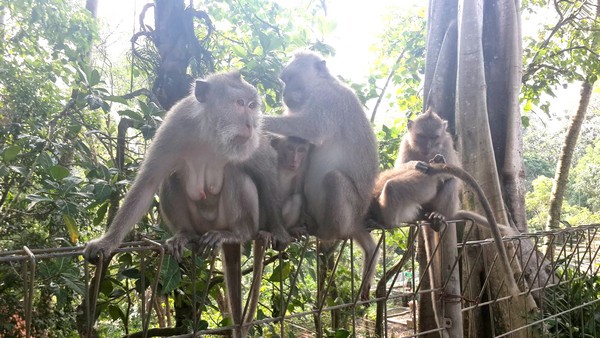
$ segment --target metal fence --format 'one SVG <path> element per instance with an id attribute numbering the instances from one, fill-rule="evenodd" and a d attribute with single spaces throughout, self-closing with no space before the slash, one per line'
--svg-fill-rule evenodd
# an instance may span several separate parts
<path id="1" fill-rule="evenodd" d="M 380 255 L 369 301 L 360 300 L 362 252 L 352 241 L 321 243 L 312 238 L 294 244 L 284 252 L 268 251 L 259 299 L 257 319 L 251 323 L 250 336 L 306 337 L 321 336 L 343 337 L 351 335 L 359 337 L 447 337 L 450 328 L 460 324 L 465 337 L 600 337 L 600 225 L 586 225 L 550 232 L 505 236 L 503 240 L 521 293 L 516 299 L 507 292 L 496 250 L 491 239 L 472 240 L 476 233 L 484 228 L 451 222 L 435 236 L 443 239 L 450 227 L 458 227 L 459 239 L 455 257 L 444 257 L 438 245 L 428 252 L 419 245 L 419 234 L 427 224 L 413 224 L 390 230 L 374 230 L 373 235 L 379 242 Z M 21 337 L 58 336 L 48 324 L 36 325 L 47 313 L 56 316 L 58 308 L 64 316 L 77 318 L 77 330 L 81 336 L 124 336 L 137 337 L 168 336 L 187 337 L 228 334 L 232 328 L 227 318 L 228 306 L 224 297 L 221 267 L 217 255 L 205 258 L 190 253 L 181 264 L 165 254 L 162 244 L 145 239 L 123 244 L 108 266 L 91 266 L 81 258 L 82 247 L 74 247 L 5 251 L 0 254 L 0 337 Z M 252 271 L 250 244 L 244 247 L 244 287 L 250 290 Z M 435 283 L 435 269 L 442 268 L 451 272 Z M 449 314 L 447 304 L 458 306 L 458 314 Z M 450 291 L 453 284 L 458 286 L 460 293 Z M 52 312 L 43 309 L 50 306 Z"/>

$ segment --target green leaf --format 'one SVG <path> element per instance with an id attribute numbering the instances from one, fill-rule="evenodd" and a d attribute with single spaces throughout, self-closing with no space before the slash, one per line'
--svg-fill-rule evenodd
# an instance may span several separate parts
<path id="1" fill-rule="evenodd" d="M 281 265 L 279 265 L 274 268 L 272 273 L 269 279 L 269 281 L 274 282 L 278 282 L 281 278 L 284 280 L 288 278 L 290 274 L 291 268 L 290 264 L 289 262 L 285 262 Z"/>
<path id="2" fill-rule="evenodd" d="M 117 306 L 112 304 L 108 306 L 108 312 L 112 320 L 121 320 L 126 323 L 126 319 L 125 315 L 122 310 Z"/>
<path id="3" fill-rule="evenodd" d="M 77 243 L 79 236 L 77 226 L 74 219 L 68 214 L 63 214 L 63 219 L 67 228 L 72 243 Z"/>
<path id="4" fill-rule="evenodd" d="M 124 270 L 120 273 L 124 276 L 128 278 L 135 279 L 139 279 L 141 275 L 139 269 L 135 268 L 132 268 Z"/>
<path id="5" fill-rule="evenodd" d="M 32 209 L 37 203 L 42 202 L 50 202 L 53 200 L 52 199 L 47 197 L 35 194 L 29 194 L 31 195 L 27 195 L 26 199 L 31 201 L 27 207 L 27 209 L 28 211 Z"/>
<path id="6" fill-rule="evenodd" d="M 137 112 L 127 109 L 128 110 L 124 110 L 118 111 L 119 115 L 122 116 L 128 117 L 134 120 L 135 121 L 143 121 L 143 116 Z"/>
<path id="7" fill-rule="evenodd" d="M 88 83 L 90 87 L 92 87 L 100 83 L 100 76 L 99 72 L 96 69 L 92 70 L 92 71 L 88 80 L 89 81 Z"/>
<path id="8" fill-rule="evenodd" d="M 96 217 L 93 220 L 93 225 L 97 226 L 98 225 L 102 222 L 107 211 L 109 203 L 103 203 L 98 209 L 96 213 Z"/>
<path id="9" fill-rule="evenodd" d="M 176 260 L 171 256 L 167 256 L 163 262 L 162 267 L 161 274 L 160 278 L 162 282 L 162 287 L 161 294 L 165 295 L 169 293 L 175 289 L 180 284 L 181 280 L 181 272 L 178 264 Z"/>
<path id="10" fill-rule="evenodd" d="M 69 176 L 70 173 L 68 169 L 60 165 L 55 165 L 50 168 L 50 173 L 53 178 L 58 181 Z"/>
<path id="11" fill-rule="evenodd" d="M 4 150 L 3 155 L 4 161 L 9 162 L 17 158 L 22 149 L 23 148 L 17 145 L 12 145 Z"/>
<path id="12" fill-rule="evenodd" d="M 128 105 L 128 100 L 120 96 L 114 96 L 110 95 L 112 96 L 104 96 L 103 99 L 107 101 L 115 102 L 120 103 L 124 105 Z"/>
<path id="13" fill-rule="evenodd" d="M 26 176 L 28 172 L 26 168 L 21 166 L 9 166 L 9 168 L 13 171 L 18 173 L 24 176 Z"/>
<path id="14" fill-rule="evenodd" d="M 40 154 L 38 158 L 38 163 L 42 169 L 47 169 L 49 168 L 54 164 L 50 155 L 46 151 L 41 153 Z"/>
<path id="15" fill-rule="evenodd" d="M 334 337 L 337 338 L 346 338 L 350 336 L 350 331 L 343 329 L 339 329 L 335 331 L 335 333 Z"/>
<path id="16" fill-rule="evenodd" d="M 94 186 L 94 198 L 98 201 L 103 201 L 107 199 L 111 196 L 112 192 L 112 188 L 113 187 L 108 184 L 101 182 L 100 183 L 96 183 Z"/>
<path id="17" fill-rule="evenodd" d="M 8 175 L 10 171 L 9 168 L 4 165 L 0 163 L 0 177 L 2 177 Z"/>

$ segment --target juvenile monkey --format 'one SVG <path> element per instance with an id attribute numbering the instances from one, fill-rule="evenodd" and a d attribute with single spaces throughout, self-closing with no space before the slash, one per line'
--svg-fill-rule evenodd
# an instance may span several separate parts
<path id="1" fill-rule="evenodd" d="M 306 140 L 295 137 L 287 137 L 281 138 L 275 137 L 271 142 L 271 144 L 278 154 L 278 175 L 283 204 L 282 213 L 284 223 L 289 232 L 294 233 L 302 232 L 302 226 L 298 224 L 303 205 L 303 188 L 304 178 L 308 164 L 308 156 L 311 146 Z"/>
<path id="2" fill-rule="evenodd" d="M 430 108 L 427 111 L 419 116 L 413 121 L 409 120 L 407 126 L 408 130 L 401 143 L 399 149 L 399 154 L 395 166 L 397 168 L 402 168 L 402 164 L 411 161 L 420 161 L 427 162 L 432 159 L 438 154 L 443 156 L 447 164 L 455 166 L 461 166 L 458 156 L 453 146 L 452 136 L 447 130 L 447 121 L 443 120 L 434 112 Z M 460 188 L 460 182 L 456 179 L 447 176 L 439 178 L 442 180 L 435 183 L 439 185 L 434 198 L 422 206 L 425 213 L 434 217 L 442 217 L 451 218 L 460 206 L 459 196 Z"/>
<path id="3" fill-rule="evenodd" d="M 330 74 L 325 61 L 317 54 L 310 52 L 301 52 L 296 54 L 289 64 L 283 70 L 280 77 L 284 84 L 283 100 L 287 108 L 287 114 L 283 116 L 266 116 L 264 122 L 264 129 L 275 134 L 298 137 L 306 140 L 313 145 L 305 177 L 304 188 L 307 215 L 314 219 L 314 224 L 310 225 L 308 231 L 324 241 L 351 238 L 357 241 L 365 253 L 361 294 L 362 299 L 367 299 L 377 259 L 376 243 L 364 225 L 364 219 L 371 199 L 370 195 L 378 169 L 378 160 L 375 136 L 358 99 L 352 90 Z"/>
<path id="4" fill-rule="evenodd" d="M 460 167 L 444 163 L 443 157 L 439 155 L 434 157 L 429 163 L 418 161 L 412 161 L 400 164 L 397 168 L 382 172 L 377 179 L 373 193 L 373 201 L 371 207 L 371 215 L 378 222 L 388 226 L 403 222 L 411 222 L 418 219 L 421 206 L 431 204 L 430 200 L 438 197 L 439 182 L 447 181 L 449 177 L 455 177 L 467 183 L 474 191 L 485 213 L 487 222 L 483 222 L 481 215 L 463 210 L 455 210 L 452 217 L 461 217 L 474 219 L 476 222 L 489 226 L 504 269 L 507 275 L 507 285 L 512 296 L 518 298 L 519 290 L 515 281 L 512 277 L 510 265 L 502 240 L 501 232 L 509 230 L 504 226 L 497 224 L 493 212 L 483 191 L 472 176 Z M 442 285 L 438 275 L 433 277 L 441 284 L 434 283 L 433 287 L 437 289 Z M 432 268 L 434 275 L 440 271 L 436 268 Z M 426 238 L 426 247 L 430 245 Z"/>
<path id="5" fill-rule="evenodd" d="M 155 192 L 160 187 L 160 209 L 174 235 L 167 243 L 167 248 L 179 259 L 185 246 L 190 241 L 199 246 L 201 251 L 222 244 L 225 275 L 234 324 L 241 323 L 241 284 L 240 243 L 251 239 L 258 233 L 260 223 L 259 204 L 273 203 L 277 216 L 281 207 L 276 179 L 257 181 L 253 180 L 253 171 L 248 169 L 262 165 L 265 172 L 262 178 L 275 177 L 276 170 L 274 153 L 267 142 L 261 141 L 261 103 L 255 88 L 243 80 L 238 72 L 214 74 L 205 80 L 197 80 L 191 94 L 179 102 L 168 112 L 149 149 L 134 182 L 107 232 L 100 238 L 89 242 L 84 249 L 84 258 L 95 263 L 101 254 L 108 259 L 135 224 L 141 219 L 151 205 Z"/>

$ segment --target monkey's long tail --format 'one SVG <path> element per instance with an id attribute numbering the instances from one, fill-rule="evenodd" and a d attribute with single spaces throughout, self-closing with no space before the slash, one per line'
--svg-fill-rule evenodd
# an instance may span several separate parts
<path id="1" fill-rule="evenodd" d="M 457 177 L 469 185 L 475 192 L 484 211 L 491 229 L 491 232 L 505 271 L 508 290 L 514 299 L 518 299 L 520 291 L 514 278 L 507 253 L 502 241 L 502 237 L 497 223 L 495 217 L 488 200 L 483 191 L 475 179 L 467 172 L 463 169 L 459 167 L 444 163 L 430 163 L 420 162 L 416 165 L 416 169 L 421 171 L 429 175 L 448 174 Z"/>
<path id="2" fill-rule="evenodd" d="M 262 278 L 264 267 L 264 261 L 267 242 L 262 238 L 256 238 L 254 245 L 254 251 L 253 274 L 252 284 L 249 293 L 248 301 L 244 310 L 242 325 L 242 336 L 246 337 L 250 327 L 248 324 L 254 320 L 258 304 L 258 300 L 260 292 Z"/>

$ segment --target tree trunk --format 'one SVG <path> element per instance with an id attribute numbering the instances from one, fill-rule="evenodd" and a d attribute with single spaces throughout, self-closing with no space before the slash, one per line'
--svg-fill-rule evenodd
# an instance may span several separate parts
<path id="1" fill-rule="evenodd" d="M 499 171 L 502 193 L 508 215 L 508 224 L 518 229 L 522 233 L 527 232 L 525 205 L 525 176 L 523 160 L 521 125 L 519 98 L 522 74 L 522 54 L 519 6 L 518 0 L 504 1 L 484 1 L 483 51 L 485 60 L 485 74 L 487 89 L 487 104 L 489 123 L 493 127 L 491 131 L 492 140 L 496 163 Z"/>
<path id="2" fill-rule="evenodd" d="M 585 117 L 592 92 L 593 82 L 587 79 L 583 82 L 581 92 L 579 105 L 576 113 L 572 116 L 557 165 L 557 169 L 551 193 L 549 205 L 549 213 L 546 225 L 546 230 L 554 230 L 559 228 L 559 222 L 561 214 L 564 195 L 568 181 L 569 172 L 572 160 L 573 154 L 581 128 L 583 122 Z M 549 252 L 549 257 L 553 259 L 553 246 L 549 245 L 547 249 Z"/>

